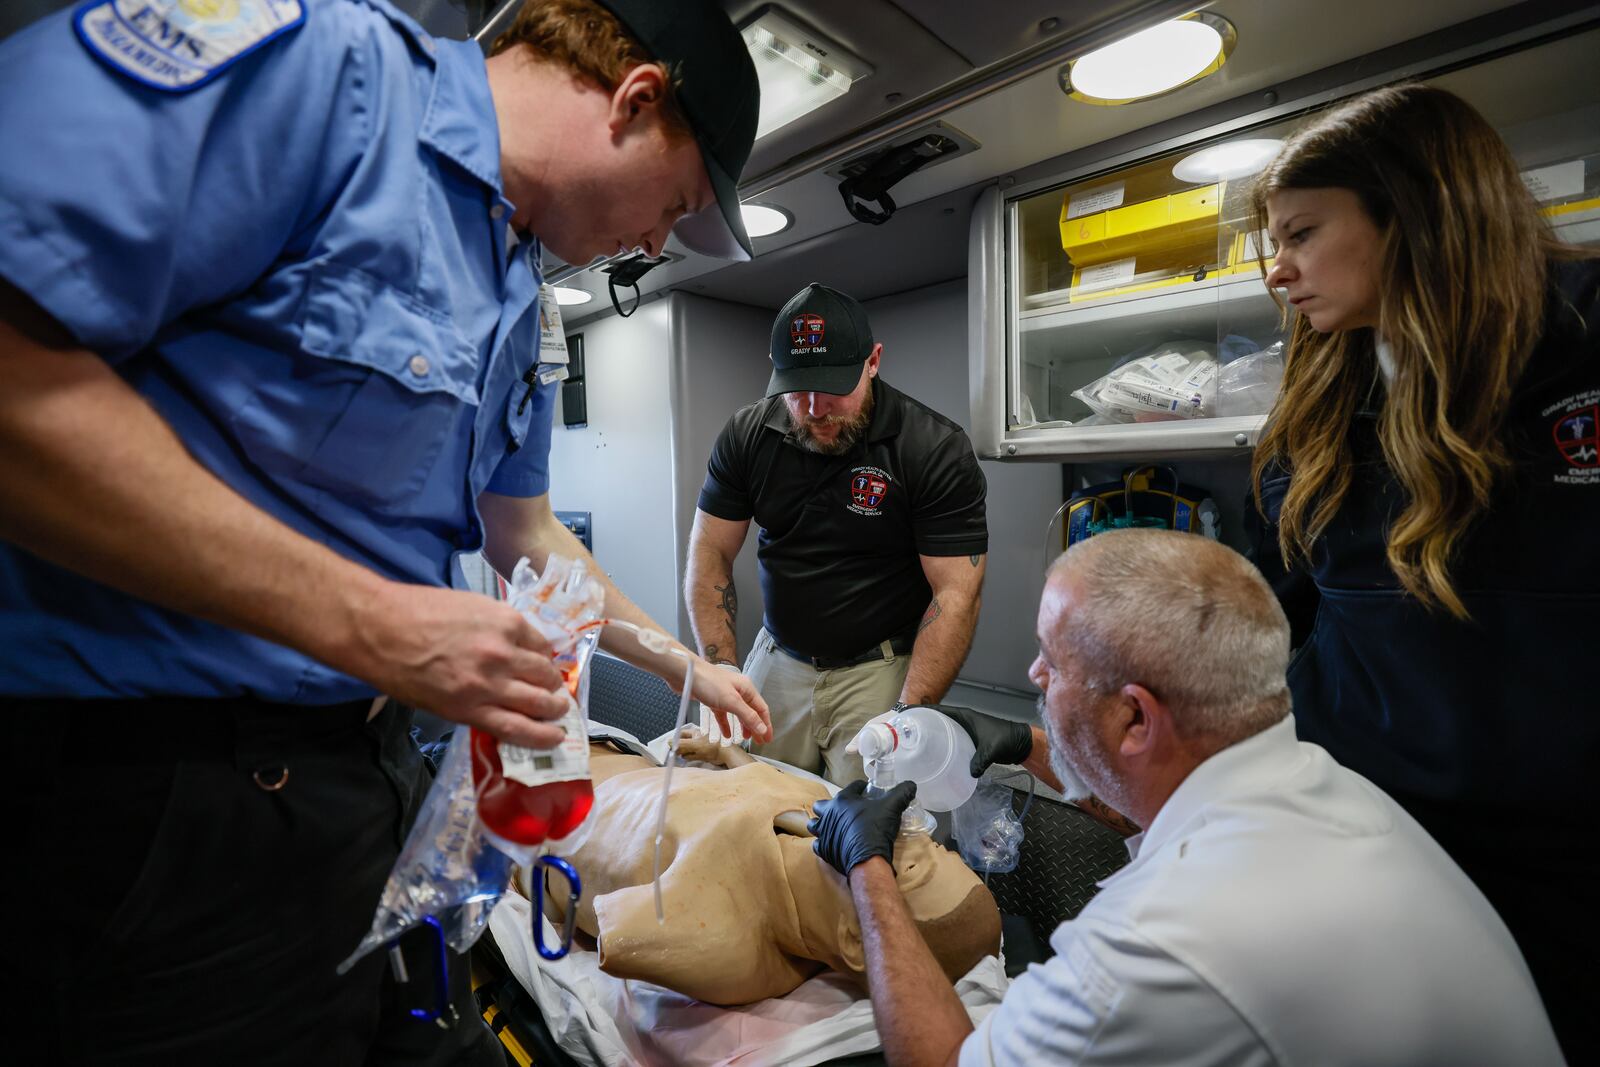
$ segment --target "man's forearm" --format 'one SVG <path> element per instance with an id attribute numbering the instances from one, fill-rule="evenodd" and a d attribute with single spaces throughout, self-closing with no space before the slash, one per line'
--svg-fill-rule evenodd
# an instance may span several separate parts
<path id="1" fill-rule="evenodd" d="M 957 677 L 970 648 L 980 606 L 978 594 L 946 591 L 934 594 L 920 624 L 911 655 L 911 661 L 900 698 L 903 703 L 934 704 L 942 700 Z"/>
<path id="2" fill-rule="evenodd" d="M 875 1019 L 887 1062 L 894 1067 L 941 1067 L 956 1062 L 962 1042 L 973 1029 L 969 1015 L 920 934 L 908 910 L 889 864 L 879 857 L 857 865 L 848 877 L 861 929 L 869 990 Z"/>
<path id="3" fill-rule="evenodd" d="M 738 606 L 732 571 L 732 562 L 711 547 L 692 541 L 686 568 L 685 589 L 692 629 L 701 654 L 711 663 L 739 664 L 736 625 Z"/>
<path id="4" fill-rule="evenodd" d="M 0 404 L 0 535 L 42 558 L 143 599 L 284 644 L 351 673 L 360 673 L 361 613 L 391 584 L 263 513 L 196 461 L 164 420 L 99 357 L 81 349 L 45 347 L 0 320 L 0 369 L 5 377 Z"/>
<path id="5" fill-rule="evenodd" d="M 626 596 L 576 537 L 551 514 L 532 531 L 531 542 L 523 544 L 521 551 L 526 552 L 536 570 L 542 571 L 550 554 L 557 554 L 567 558 L 585 560 L 590 574 L 601 584 L 604 594 L 604 609 L 608 618 L 621 619 L 666 635 L 674 646 L 690 651 L 673 637 L 673 630 L 658 623 Z M 601 647 L 611 654 L 678 684 L 684 672 L 684 663 L 681 657 L 670 653 L 653 653 L 642 647 L 633 635 L 616 630 L 602 631 Z"/>

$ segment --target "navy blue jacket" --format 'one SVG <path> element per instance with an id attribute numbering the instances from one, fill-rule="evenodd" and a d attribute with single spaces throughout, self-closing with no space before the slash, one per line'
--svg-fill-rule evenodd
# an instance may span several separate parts
<path id="1" fill-rule="evenodd" d="M 1281 473 L 1263 479 L 1255 556 L 1295 624 L 1297 650 L 1289 672 L 1298 732 L 1393 795 L 1449 847 L 1532 849 L 1565 862 L 1594 862 L 1593 848 L 1574 847 L 1593 839 L 1589 791 L 1600 776 L 1600 259 L 1556 264 L 1542 336 L 1515 391 L 1505 433 L 1516 466 L 1486 515 L 1472 528 L 1450 573 L 1471 620 L 1460 622 L 1441 609 L 1428 609 L 1403 590 L 1384 556 L 1388 528 L 1406 502 L 1378 447 L 1375 412 L 1359 414 L 1352 429 L 1354 482 L 1337 514 L 1302 567 L 1286 568 L 1277 553 L 1275 523 L 1289 479 Z"/>

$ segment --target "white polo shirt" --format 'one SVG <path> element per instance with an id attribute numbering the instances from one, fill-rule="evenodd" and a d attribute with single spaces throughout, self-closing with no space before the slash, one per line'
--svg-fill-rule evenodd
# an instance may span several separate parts
<path id="1" fill-rule="evenodd" d="M 1476 888 L 1416 822 L 1370 782 L 1337 764 L 1318 746 L 1297 741 L 1291 718 L 1204 761 L 1174 792 L 1145 833 L 1129 840 L 1132 863 L 1111 877 L 1077 918 L 1060 925 L 1051 939 L 1057 955 L 1023 974 L 961 1049 L 960 1065 L 1122 1064 L 1129 1065 L 1356 1065 L 1360 1067 L 1561 1064 L 1559 1049 L 1528 971 L 1507 929 Z"/>

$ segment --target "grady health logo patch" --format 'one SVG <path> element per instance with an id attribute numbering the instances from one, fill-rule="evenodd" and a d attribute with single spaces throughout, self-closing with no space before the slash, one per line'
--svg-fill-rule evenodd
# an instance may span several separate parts
<path id="1" fill-rule="evenodd" d="M 1553 427 L 1555 442 L 1564 459 L 1573 467 L 1584 468 L 1600 467 L 1600 405 L 1570 410 L 1559 417 Z"/>
<path id="2" fill-rule="evenodd" d="M 180 93 L 205 84 L 237 60 L 306 21 L 302 0 L 91 0 L 76 10 L 74 24 L 77 34 L 89 51 L 112 69 L 151 88 Z"/>
<path id="3" fill-rule="evenodd" d="M 883 469 L 872 466 L 855 467 L 850 473 L 850 489 L 851 503 L 847 509 L 858 514 L 873 516 L 881 514 L 881 509 L 889 491 L 890 477 Z"/>
<path id="4" fill-rule="evenodd" d="M 822 345 L 825 329 L 825 320 L 819 315 L 807 313 L 795 316 L 791 321 L 790 327 L 792 346 L 791 355 L 800 355 L 812 350 L 826 352 Z"/>
<path id="5" fill-rule="evenodd" d="M 1568 396 L 1541 409 L 1542 417 L 1554 419 L 1549 425 L 1555 451 L 1561 466 L 1551 473 L 1555 485 L 1600 487 L 1600 389 L 1591 389 L 1579 394 Z"/>

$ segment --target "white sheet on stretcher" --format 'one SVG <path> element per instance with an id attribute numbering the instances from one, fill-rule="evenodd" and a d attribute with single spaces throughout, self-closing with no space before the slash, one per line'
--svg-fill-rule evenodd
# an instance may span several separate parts
<path id="1" fill-rule="evenodd" d="M 811 979 L 786 996 L 732 1008 L 709 1005 L 645 982 L 620 980 L 599 970 L 597 953 L 575 949 L 563 961 L 544 961 L 534 949 L 530 931 L 531 903 L 517 894 L 509 894 L 491 914 L 490 929 L 512 972 L 534 998 L 554 1039 L 577 1062 L 594 1065 L 786 1065 L 801 1067 L 881 1048 L 869 1001 L 846 979 L 829 971 Z M 955 985 L 976 1026 L 999 1002 L 1008 983 L 999 957 L 986 957 Z M 545 945 L 558 944 L 559 936 L 546 920 Z"/>

